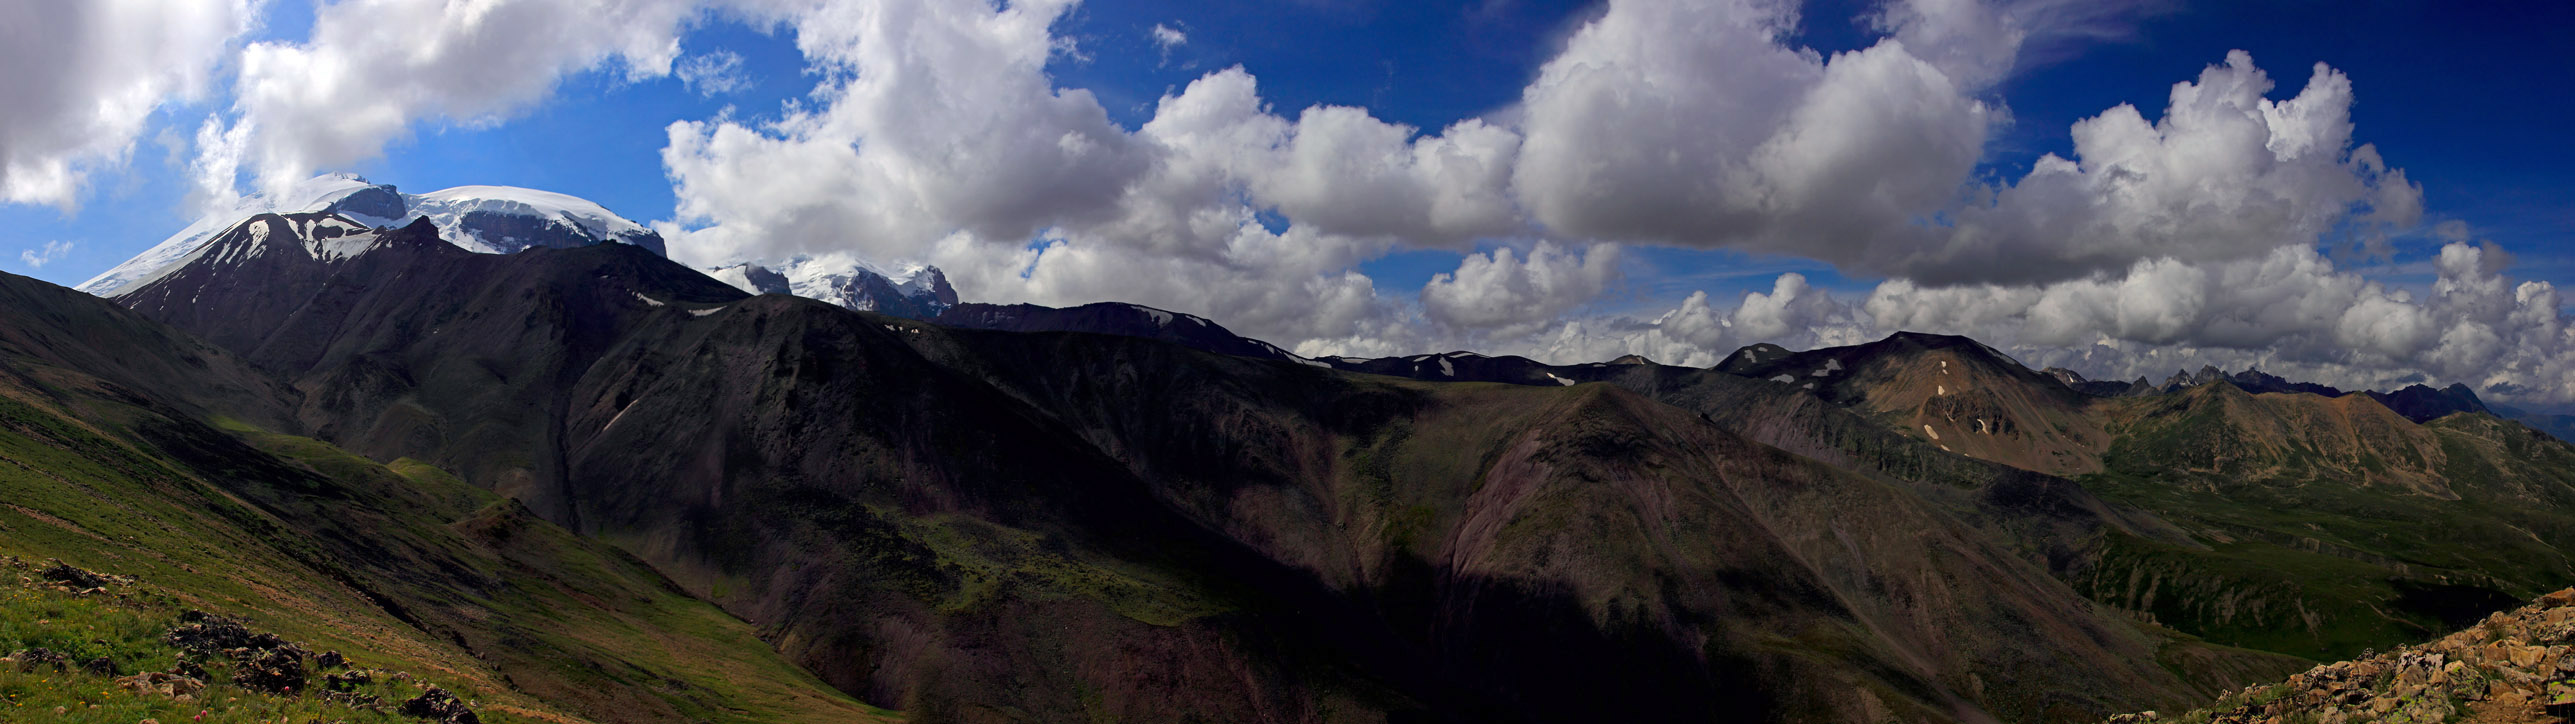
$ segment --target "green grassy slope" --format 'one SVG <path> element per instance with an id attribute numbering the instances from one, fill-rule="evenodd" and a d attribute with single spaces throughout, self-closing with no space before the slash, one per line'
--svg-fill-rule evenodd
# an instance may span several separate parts
<path id="1" fill-rule="evenodd" d="M 2093 508 L 2109 526 L 2044 530 L 2038 537 L 2055 573 L 2095 600 L 2220 643 L 2325 661 L 2446 631 L 2531 595 L 2575 582 L 2567 550 L 2575 546 L 2575 447 L 2485 414 L 2461 414 L 2418 425 L 2366 395 L 2252 394 L 2223 381 L 2150 397 L 2091 399 L 2065 429 L 2092 430 L 2076 483 L 2107 504 Z M 1850 427 L 1810 423 L 1776 393 L 1687 384 L 1687 373 L 1646 379 L 1630 372 L 1619 383 L 1711 414 L 1713 419 L 1796 451 L 1850 467 L 1877 467 L 1920 482 L 1974 481 L 1922 456 L 1890 459 L 1858 435 L 1832 433 Z M 1837 398 L 1857 411 L 1883 411 L 1869 399 L 1840 399 L 1833 381 L 1864 382 L 1873 368 L 1934 370 L 1938 353 L 1896 349 L 1890 341 L 1797 354 L 1768 350 L 1765 360 L 1805 381 L 1826 356 L 1845 360 L 1806 405 Z M 2069 394 L 2054 380 L 2036 379 L 2007 359 L 1995 362 L 2007 375 L 1988 376 L 1982 385 L 1946 382 L 1956 370 L 1931 376 L 1935 400 L 1974 398 L 2007 387 L 2028 387 L 2003 397 Z M 2004 450 L 1955 444 L 1957 454 L 2046 470 Z M 1879 416 L 1868 427 L 1920 437 L 1918 421 Z M 1944 444 L 1961 440 L 1957 430 L 1944 430 Z"/>
<path id="2" fill-rule="evenodd" d="M 271 434 L 235 422 L 222 431 L 145 400 L 97 394 L 117 387 L 101 382 L 31 386 L 25 380 L 81 381 L 72 372 L 43 370 L 0 385 L 0 555 L 57 559 L 90 569 L 139 578 L 180 606 L 236 616 L 317 650 L 339 650 L 371 665 L 411 672 L 485 704 L 489 720 L 694 721 L 856 721 L 883 718 L 780 659 L 749 625 L 682 593 L 633 558 L 538 520 L 521 508 L 419 463 L 381 465 L 308 439 Z M 0 650 L 35 644 L 0 640 Z"/>
<path id="3" fill-rule="evenodd" d="M 56 585 L 44 575 L 51 568 L 14 558 L 0 558 L 0 651 L 12 659 L 0 662 L 0 721 L 41 721 L 68 724 L 124 724 L 144 720 L 236 722 L 315 721 L 366 722 L 409 722 L 398 712 L 403 703 L 422 696 L 436 683 L 380 666 L 392 660 L 363 657 L 326 669 L 305 657 L 302 691 L 281 691 L 241 675 L 245 670 L 217 656 L 190 655 L 167 638 L 187 610 L 181 599 L 161 587 L 137 582 L 116 582 L 94 589 Z M 478 716 L 488 722 L 549 720 L 555 717 L 503 705 L 486 707 Z M 133 678 L 143 672 L 170 672 L 184 659 L 204 671 L 203 677 L 185 681 Z"/>
<path id="4" fill-rule="evenodd" d="M 2575 545 L 2575 449 L 2529 430 L 2483 414 L 2461 414 L 2416 427 L 2368 399 L 2279 394 L 2250 395 L 2226 385 L 2208 385 L 2179 395 L 2112 402 L 2107 415 L 2121 437 L 2104 458 L 2105 471 L 2082 482 L 2103 496 L 2156 512 L 2193 533 L 2194 545 L 2116 536 L 2104 540 L 2098 561 L 2074 581 L 2090 596 L 2221 642 L 2324 660 L 2341 659 L 2448 631 L 2536 594 L 2575 582 L 2567 551 Z"/>

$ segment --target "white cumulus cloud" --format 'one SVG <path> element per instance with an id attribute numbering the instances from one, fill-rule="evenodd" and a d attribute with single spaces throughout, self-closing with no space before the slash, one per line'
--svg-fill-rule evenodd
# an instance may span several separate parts
<path id="1" fill-rule="evenodd" d="M 2353 146 L 2353 83 L 2343 74 L 2319 63 L 2298 95 L 2277 101 L 2267 98 L 2275 83 L 2240 50 L 2191 81 L 2174 85 L 2164 117 L 2151 123 L 2134 106 L 2122 104 L 2072 127 L 2075 159 L 2044 155 L 2018 183 L 1997 190 L 1991 203 L 1966 206 L 1953 214 L 1955 225 L 1925 242 L 1892 249 L 1854 266 L 1936 283 L 2050 281 L 2127 268 L 2138 261 L 2163 257 L 2205 262 L 2257 257 L 2285 244 L 2312 245 L 2341 225 L 2359 223 L 2411 226 L 2420 221 L 2419 191 L 2400 170 L 2387 167 L 2372 146 Z"/>
<path id="2" fill-rule="evenodd" d="M 605 71 L 633 81 L 672 75 L 698 94 L 727 94 L 748 81 L 739 54 L 681 51 L 681 35 L 711 15 L 792 30 L 815 90 L 751 121 L 728 113 L 669 124 L 661 156 L 679 204 L 660 228 L 678 259 L 699 264 L 822 253 L 939 264 L 971 299 L 1066 304 L 1116 298 L 1197 313 L 1301 350 L 1384 353 L 1467 347 L 1572 363 L 1633 352 L 1669 362 L 1712 363 L 1737 344 L 1843 345 L 1901 329 L 1971 333 L 2026 355 L 2121 374 L 2189 360 L 2254 362 L 2346 382 L 2455 378 L 2540 398 L 2575 398 L 2575 350 L 2553 285 L 2508 277 L 2509 255 L 2446 225 L 2431 287 L 2397 288 L 2337 265 L 2317 249 L 2346 241 L 2381 259 L 2425 216 L 2421 190 L 2352 126 L 2355 80 L 2319 64 L 2291 94 L 2240 51 L 2173 86 L 2159 118 L 2122 103 L 2071 126 L 2069 154 L 2045 156 L 2014 180 L 1978 178 L 1993 130 L 2011 119 L 1997 88 L 2014 73 L 2072 44 L 2114 36 L 2154 3 L 2053 0 L 1888 0 L 1860 21 L 1882 38 L 1831 56 L 1797 45 L 1805 7 L 1787 0 L 1613 0 L 1572 32 L 1508 108 L 1431 127 L 1392 122 L 1361 106 L 1272 107 L 1250 67 L 1209 71 L 1167 94 L 1140 126 L 1121 127 L 1086 89 L 1059 86 L 1048 65 L 1083 55 L 1058 29 L 1072 0 L 488 0 L 349 0 L 318 6 L 311 36 L 227 50 L 250 24 L 251 3 L 40 2 L 0 10 L 6 26 L 63 28 L 0 47 L 0 59 L 40 58 L 65 72 L 0 77 L 0 200 L 69 204 L 88 169 L 118 162 L 155 109 L 233 80 L 229 108 L 196 128 L 191 178 L 216 206 L 245 171 L 270 184 L 368 159 L 424 122 L 494 123 L 543 102 L 569 74 Z M 1730 249 L 1824 260 L 1851 277 L 1887 279 L 1865 297 L 1841 301 L 1795 273 L 1732 301 L 1699 292 L 1653 315 L 1589 312 L 1620 279 L 1621 250 L 1641 243 Z M 1355 269 L 1397 249 L 1477 250 L 1405 301 Z M 1164 54 L 1193 40 L 1180 25 L 1153 24 L 1146 38 Z"/>
<path id="3" fill-rule="evenodd" d="M 1507 188 L 1518 134 L 1473 118 L 1433 133 L 1376 118 L 1361 108 L 1318 105 L 1288 117 L 1266 105 L 1251 74 L 1240 67 L 1210 72 L 1159 102 L 1152 118 L 1132 131 L 1116 126 L 1088 91 L 1055 87 L 1045 68 L 1061 46 L 1050 30 L 1069 4 L 900 0 L 863 6 L 834 5 L 786 18 L 798 29 L 798 46 L 828 77 L 811 101 L 792 104 L 778 121 L 755 123 L 723 117 L 672 124 L 663 158 L 680 198 L 677 218 L 661 227 L 680 258 L 707 263 L 833 250 L 939 264 L 971 297 L 1064 304 L 1115 298 L 1202 314 L 1283 343 L 1348 334 L 1364 321 L 1394 313 L 1354 266 L 1400 245 L 1463 246 L 1474 239 L 1525 230 Z"/>
<path id="4" fill-rule="evenodd" d="M 798 46 L 833 77 L 816 92 L 818 108 L 794 107 L 783 119 L 756 127 L 724 119 L 674 123 L 663 156 L 679 197 L 678 219 L 690 228 L 674 252 L 706 261 L 841 249 L 876 258 L 912 258 L 956 231 L 1018 244 L 1049 226 L 1105 218 L 1127 185 L 1147 172 L 1155 152 L 1112 123 L 1088 91 L 1054 89 L 1043 69 L 1056 46 L 1047 30 L 1070 6 L 1061 2 L 1022 2 L 998 9 L 984 2 L 895 1 L 821 6 L 795 18 Z"/>
<path id="5" fill-rule="evenodd" d="M 246 160 L 267 187 L 301 181 L 317 170 L 338 170 L 372 157 L 423 119 L 441 118 L 463 124 L 494 123 L 547 98 L 563 76 L 576 71 L 613 66 L 635 80 L 665 76 L 679 53 L 678 32 L 701 13 L 694 3 L 665 0 L 499 0 L 465 3 L 442 0 L 348 0 L 317 6 L 311 36 L 302 42 L 261 42 L 243 49 L 235 94 L 238 122 L 251 128 Z"/>
<path id="6" fill-rule="evenodd" d="M 85 179 L 95 170 L 121 165 L 157 109 L 202 97 L 211 87 L 228 48 L 253 25 L 258 4 L 249 0 L 214 0 L 174 3 L 145 0 L 23 0 L 0 4 L 0 76 L 0 150 L 0 202 L 50 204 L 66 208 L 74 206 Z"/>
<path id="7" fill-rule="evenodd" d="M 1497 249 L 1488 254 L 1469 254 L 1454 272 L 1436 274 L 1421 291 L 1420 300 L 1426 315 L 1435 322 L 1471 330 L 1495 330 L 1498 336 L 1514 337 L 1551 322 L 1570 310 L 1593 299 L 1620 276 L 1616 245 L 1599 245 L 1578 253 L 1543 241 L 1521 256 L 1508 247 Z"/>
<path id="8" fill-rule="evenodd" d="M 1523 149 L 1513 176 L 1517 195 L 1533 218 L 1553 234 L 1601 239 L 1760 249 L 1853 263 L 1885 244 L 1909 243 L 1914 219 L 1941 210 L 1957 199 L 2000 112 L 1969 95 L 1974 91 L 1893 39 L 1828 58 L 1785 42 L 1798 16 L 1792 3 L 1615 1 L 1601 17 L 1580 29 L 1523 93 Z"/>

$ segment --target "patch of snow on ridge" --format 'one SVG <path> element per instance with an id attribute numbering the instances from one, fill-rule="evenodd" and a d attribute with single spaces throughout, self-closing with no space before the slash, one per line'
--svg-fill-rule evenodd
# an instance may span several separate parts
<path id="1" fill-rule="evenodd" d="M 1438 361 L 1444 375 L 1452 377 L 1457 376 L 1453 364 L 1446 357 L 1442 357 Z M 1549 377 L 1554 377 L 1551 373 Z"/>
<path id="2" fill-rule="evenodd" d="M 1553 373 L 1544 373 L 1549 378 L 1564 386 L 1572 386 L 1577 383 L 1572 380 L 1554 375 Z"/>
<path id="3" fill-rule="evenodd" d="M 701 271 L 709 276 L 732 287 L 754 295 L 765 293 L 749 278 L 746 264 Z"/>
<path id="4" fill-rule="evenodd" d="M 247 218 L 261 213 L 287 213 L 317 211 L 349 195 L 373 187 L 361 177 L 345 174 L 329 174 L 308 179 L 278 191 L 276 195 L 254 194 L 240 197 L 228 208 L 209 213 L 146 251 L 77 286 L 77 290 L 101 296 L 109 296 L 147 283 L 169 269 L 183 264 L 206 245 Z"/>
<path id="5" fill-rule="evenodd" d="M 249 224 L 245 230 L 250 239 L 245 248 L 257 249 L 264 247 L 267 236 L 271 233 L 274 225 L 270 223 L 258 222 Z M 231 261 L 228 256 L 224 261 Z"/>
<path id="6" fill-rule="evenodd" d="M 307 250 L 317 259 L 328 261 L 338 261 L 356 257 L 374 249 L 379 245 L 379 237 L 371 232 L 344 235 L 307 243 Z"/>
<path id="7" fill-rule="evenodd" d="M 716 307 L 704 309 L 693 309 L 686 311 L 693 316 L 700 317 L 708 316 L 722 311 L 728 307 Z"/>
<path id="8" fill-rule="evenodd" d="M 639 300 L 644 302 L 653 307 L 663 307 L 667 303 L 645 295 L 640 292 L 629 291 L 633 296 Z"/>
<path id="9" fill-rule="evenodd" d="M 625 414 L 633 409 L 636 403 L 640 402 L 640 398 L 629 402 L 626 406 L 621 408 L 617 414 L 613 416 L 609 422 L 601 428 L 604 431 L 615 426 L 617 422 L 621 421 Z"/>
<path id="10" fill-rule="evenodd" d="M 1780 383 L 1791 383 L 1795 382 L 1795 377 L 1787 374 L 1783 374 L 1770 378 L 1770 381 Z"/>
<path id="11" fill-rule="evenodd" d="M 297 222 L 296 236 L 304 240 L 304 248 L 313 258 L 325 261 L 338 261 L 356 257 L 379 246 L 379 236 L 371 229 L 358 222 L 337 216 L 307 222 Z M 331 232 L 329 238 L 315 238 L 325 231 Z"/>

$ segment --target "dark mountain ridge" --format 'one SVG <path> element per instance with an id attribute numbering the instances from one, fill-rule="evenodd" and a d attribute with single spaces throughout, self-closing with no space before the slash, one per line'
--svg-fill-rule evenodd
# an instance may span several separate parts
<path id="1" fill-rule="evenodd" d="M 1020 332 L 1076 332 L 1153 339 L 1220 354 L 1275 360 L 1295 359 L 1294 355 L 1268 343 L 1243 337 L 1205 318 L 1132 304 L 1105 302 L 1066 308 L 1055 308 L 1029 304 L 999 305 L 979 303 L 957 304 L 927 320 L 944 327 Z"/>
<path id="2" fill-rule="evenodd" d="M 2567 456 L 2565 446 L 2469 406 L 2474 394 L 2461 387 L 2354 395 L 2253 370 L 2178 375 L 2171 392 L 2129 382 L 2116 395 L 2084 394 L 2082 377 L 2062 369 L 2039 375 L 1969 339 L 1898 334 L 1878 343 L 1799 354 L 1773 345 L 1746 347 L 1718 367 L 1732 374 L 1642 365 L 1555 365 L 1461 353 L 1325 363 L 1411 379 L 1485 381 L 1540 386 L 1606 381 L 1702 414 L 1730 430 L 1843 467 L 1901 479 L 1946 479 L 1999 492 L 2010 478 L 1950 463 L 1950 453 L 2080 477 L 2118 502 L 2071 508 L 2097 511 L 2025 542 L 2083 540 L 2106 531 L 2108 543 L 2066 555 L 2050 566 L 2098 600 L 2230 640 L 2323 656 L 2350 655 L 2366 641 L 2406 641 L 2455 615 L 2417 595 L 2422 589 L 2474 592 L 2479 601 L 2507 600 L 2575 581 L 2575 569 L 2531 537 L 2487 538 L 2488 531 L 2541 531 L 2539 540 L 2565 540 L 2571 480 L 2551 461 Z M 2347 572 L 2308 578 L 2274 576 L 2249 560 L 2266 556 L 2317 557 L 2299 565 L 2322 570 L 2362 562 Z M 2245 515 L 2249 506 L 2318 511 L 2323 518 L 2295 522 Z M 2136 575 L 2184 587 L 2163 596 L 2135 587 Z M 2207 601 L 2248 597 L 2268 610 L 2212 607 Z M 2463 549 L 2438 530 L 2469 531 L 2485 542 Z M 2326 543 L 2298 530 L 2318 523 L 2346 542 Z M 1952 508 L 1975 519 L 1974 504 Z"/>
<path id="3" fill-rule="evenodd" d="M 274 432 L 293 427 L 302 395 L 220 348 L 86 294 L 6 273 L 0 276 L 0 502 L 0 554 L 32 560 L 57 559 L 141 583 L 116 584 L 114 594 L 73 592 L 40 617 L 107 609 L 110 621 L 196 608 L 273 629 L 322 652 L 452 689 L 494 720 L 685 721 L 716 715 L 744 721 L 886 720 L 783 660 L 744 623 L 673 589 L 668 580 L 631 556 L 538 519 L 523 507 L 411 459 L 381 465 L 314 440 Z M 48 643 L 112 655 L 91 666 L 115 674 L 169 666 L 169 659 L 136 658 L 89 629 L 76 629 L 81 640 Z M 301 658 L 315 668 L 285 664 L 291 689 L 323 691 L 321 659 Z M 23 652 L 27 636 L 48 636 L 42 622 L 13 618 L 0 648 Z M 205 705 L 220 718 L 245 716 L 235 705 L 250 692 L 207 689 Z M 108 676 L 91 676 L 77 693 L 90 702 L 101 702 Z M 44 685 L 80 686 L 83 675 L 54 672 Z M 38 682 L 32 675 L 10 685 L 22 697 Z M 10 605 L 25 605 L 24 590 L 11 589 Z"/>
<path id="4" fill-rule="evenodd" d="M 403 241 L 430 230 L 406 227 L 347 259 L 271 249 L 268 286 L 235 283 L 227 269 L 191 264 L 129 299 L 138 312 L 202 329 L 304 391 L 294 417 L 317 435 L 375 458 L 421 457 L 519 499 L 545 518 L 632 550 L 687 590 L 752 621 L 789 657 L 868 702 L 930 714 L 1142 721 L 1422 718 L 1469 721 L 1709 718 L 2058 720 L 2202 694 L 2289 666 L 2280 658 L 2208 647 L 2086 602 L 2062 581 L 2104 530 L 2145 540 L 2187 540 L 2152 516 L 2103 503 L 2072 482 L 1944 453 L 1790 385 L 1647 363 L 1553 368 L 1514 358 L 1437 357 L 1466 374 L 1538 374 L 1549 385 L 1437 385 L 1109 335 L 962 330 L 736 290 L 640 250 L 610 246 L 478 256 Z M 1991 350 L 1953 339 L 1904 340 L 1964 360 Z"/>
<path id="5" fill-rule="evenodd" d="M 139 395 L 314 437 L 379 461 L 421 460 L 524 503 L 527 518 L 617 545 L 681 590 L 753 623 L 777 651 L 839 690 L 922 719 L 1193 721 L 2068 720 L 2198 698 L 2328 657 L 2407 639 L 2462 612 L 2437 600 L 2504 600 L 2575 578 L 2562 550 L 2575 542 L 2575 450 L 2474 410 L 2416 421 L 2370 395 L 2323 396 L 2266 374 L 2203 372 L 2169 394 L 2104 398 L 1964 337 L 1904 333 L 1864 345 L 1807 351 L 1748 346 L 1711 370 L 1633 360 L 1566 366 L 1462 352 L 1381 359 L 1304 359 L 1198 318 L 1122 303 L 1059 309 L 957 304 L 932 324 L 738 289 L 623 244 L 483 256 L 443 244 L 427 223 L 383 230 L 316 213 L 253 218 L 118 302 L 211 341 L 202 344 L 106 308 L 47 313 L 127 331 L 92 348 L 59 326 L 0 327 L 47 362 L 6 370 L 40 382 L 70 364 L 99 364 Z M 346 538 L 364 535 L 306 506 L 299 518 Z M 117 360 L 117 350 L 151 345 L 178 352 Z M 2417 414 L 2461 401 L 2433 394 Z"/>
<path id="6" fill-rule="evenodd" d="M 2229 375 L 2213 367 L 2204 366 L 2199 373 L 2178 372 L 2159 387 L 2145 386 L 2143 377 L 2133 383 L 2088 380 L 2070 370 L 2051 368 L 2046 372 L 2069 387 L 2095 396 L 2116 397 L 2179 393 L 2190 388 L 2222 381 L 2250 393 L 2302 393 L 2334 398 L 2354 393 L 2318 383 L 2293 381 L 2252 368 Z M 2465 412 L 2496 413 L 2463 383 L 2454 383 L 2438 390 L 2418 383 L 2391 392 L 2365 391 L 2360 392 L 2417 423 L 2428 422 L 2451 414 Z"/>

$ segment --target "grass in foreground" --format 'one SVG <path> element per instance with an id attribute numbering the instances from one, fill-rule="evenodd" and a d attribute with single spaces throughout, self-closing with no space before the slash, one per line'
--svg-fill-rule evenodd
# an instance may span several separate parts
<path id="1" fill-rule="evenodd" d="M 317 657 L 298 655 L 293 669 L 304 685 L 290 686 L 252 663 L 183 648 L 171 636 L 189 615 L 176 598 L 148 584 L 117 582 L 88 589 L 47 580 L 41 568 L 16 559 L 0 560 L 0 653 L 0 721 L 127 724 L 147 720 L 163 722 L 420 722 L 400 713 L 403 704 L 427 693 L 434 685 L 404 672 L 367 668 L 369 655 L 349 656 L 347 665 L 323 669 Z M 479 721 L 497 724 L 531 721 L 499 710 L 477 712 Z"/>

